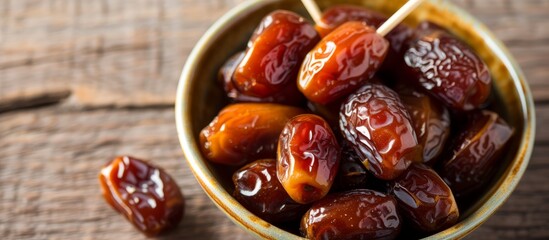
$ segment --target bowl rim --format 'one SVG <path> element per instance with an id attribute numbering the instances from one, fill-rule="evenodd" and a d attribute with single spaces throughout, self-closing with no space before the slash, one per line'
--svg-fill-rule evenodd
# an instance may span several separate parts
<path id="1" fill-rule="evenodd" d="M 175 109 L 176 124 L 179 141 L 185 157 L 196 179 L 208 196 L 231 220 L 258 237 L 266 239 L 304 239 L 285 231 L 257 217 L 235 201 L 216 180 L 204 161 L 193 135 L 190 112 L 191 80 L 195 73 L 193 69 L 197 69 L 199 60 L 205 49 L 209 48 L 224 29 L 240 19 L 247 12 L 254 11 L 275 1 L 271 0 L 255 0 L 242 2 L 230 10 L 215 22 L 206 32 L 197 43 L 190 54 L 181 73 L 177 89 Z M 433 5 L 437 5 L 459 16 L 465 21 L 471 24 L 476 33 L 483 38 L 491 52 L 500 59 L 508 70 L 518 94 L 524 122 L 524 133 L 519 141 L 519 145 L 516 157 L 511 162 L 511 166 L 507 169 L 515 174 L 508 174 L 499 184 L 499 188 L 493 192 L 479 208 L 466 218 L 453 226 L 445 230 L 423 239 L 459 239 L 476 229 L 502 206 L 514 190 L 526 169 L 532 153 L 535 134 L 535 113 L 532 95 L 523 73 L 516 61 L 501 41 L 496 38 L 484 24 L 474 18 L 464 10 L 448 1 L 429 0 Z"/>

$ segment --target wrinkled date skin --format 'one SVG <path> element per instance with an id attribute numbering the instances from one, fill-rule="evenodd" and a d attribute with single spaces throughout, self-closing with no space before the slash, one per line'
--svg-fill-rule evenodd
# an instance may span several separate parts
<path id="1" fill-rule="evenodd" d="M 408 112 L 398 96 L 396 92 L 381 84 L 366 84 L 355 93 L 350 95 L 342 106 L 340 112 L 340 128 L 343 135 L 347 141 L 354 149 L 368 170 L 374 174 L 377 178 L 385 180 L 391 180 L 397 177 L 410 165 L 412 161 L 419 161 L 421 152 L 421 148 L 418 143 L 411 119 Z"/>
<path id="2" fill-rule="evenodd" d="M 366 168 L 362 163 L 361 160 L 355 152 L 353 148 L 344 143 L 341 149 L 342 153 L 338 172 L 336 176 L 333 188 L 339 191 L 343 191 L 356 189 L 367 188 L 368 178 L 369 175 Z"/>
<path id="3" fill-rule="evenodd" d="M 232 178 L 235 188 L 233 195 L 240 203 L 254 214 L 271 223 L 286 222 L 298 220 L 307 209 L 307 205 L 298 204 L 290 198 L 277 178 L 276 173 L 276 159 L 264 159 L 255 161 L 245 166 L 233 174 Z"/>
<path id="4" fill-rule="evenodd" d="M 298 88 L 305 96 L 310 101 L 322 104 L 326 104 L 345 96 L 358 88 L 365 82 L 373 78 L 385 58 L 389 44 L 388 41 L 376 33 L 374 29 L 361 22 L 347 22 L 339 27 L 322 39 L 318 45 L 308 53 L 301 67 L 298 78 Z"/>
<path id="5" fill-rule="evenodd" d="M 280 135 L 278 146 L 277 169 L 277 176 L 286 191 L 292 199 L 299 203 L 306 204 L 317 200 L 323 197 L 327 194 L 331 187 L 338 169 L 340 158 L 340 148 L 336 138 L 330 127 L 326 121 L 320 117 L 312 114 L 303 114 L 294 118 L 289 121 Z"/>
<path id="6" fill-rule="evenodd" d="M 228 106 L 221 110 L 219 114 L 213 119 L 211 123 L 200 132 L 200 145 L 202 152 L 207 159 L 216 163 L 228 165 L 238 166 L 257 159 L 268 158 L 274 158 L 276 155 L 276 150 L 278 138 L 287 121 L 297 115 L 304 113 L 304 111 L 298 108 L 275 104 L 267 103 L 236 103 Z"/>
<path id="7" fill-rule="evenodd" d="M 144 161 L 134 158 L 126 156 L 122 156 L 114 159 L 107 165 L 103 167 L 99 175 L 99 179 L 103 195 L 106 201 L 117 211 L 124 215 L 135 227 L 148 236 L 155 236 L 177 226 L 184 214 L 185 201 L 181 192 L 175 181 L 162 169 L 154 166 Z"/>
<path id="8" fill-rule="evenodd" d="M 471 113 L 467 123 L 453 143 L 439 169 L 438 173 L 451 188 L 455 196 L 459 198 L 474 192 L 490 180 L 491 176 L 498 165 L 499 154 L 505 145 L 513 135 L 514 131 L 498 114 L 487 110 L 484 110 Z"/>
<path id="9" fill-rule="evenodd" d="M 235 102 L 256 102 L 277 103 L 297 106 L 301 105 L 305 102 L 305 98 L 297 88 L 296 84 L 288 84 L 288 86 L 279 92 L 267 97 L 257 97 L 244 94 L 239 91 L 234 85 L 233 80 L 233 76 L 237 66 L 241 62 L 245 55 L 245 52 L 239 52 L 230 58 L 222 67 L 219 72 L 218 78 L 228 98 Z"/>
<path id="10" fill-rule="evenodd" d="M 439 155 L 442 153 L 450 132 L 450 115 L 448 110 L 443 106 L 439 104 L 429 96 L 424 93 L 409 87 L 399 86 L 397 89 L 400 98 L 410 114 L 418 141 L 423 148 L 422 162 L 428 165 L 432 166 Z"/>
<path id="11" fill-rule="evenodd" d="M 395 198 L 372 190 L 361 189 L 330 195 L 315 203 L 308 212 L 306 212 L 301 221 L 301 231 L 302 235 L 312 240 L 321 239 L 395 239 L 400 232 L 402 221 L 398 213 Z"/>
<path id="12" fill-rule="evenodd" d="M 464 43 L 447 33 L 442 31 L 426 31 L 417 41 L 413 42 L 404 55 L 404 59 L 407 66 L 407 72 L 413 76 L 409 78 L 417 85 L 422 87 L 449 107 L 458 111 L 466 111 L 480 108 L 485 102 L 490 94 L 491 78 L 490 72 L 484 62 Z"/>
<path id="13" fill-rule="evenodd" d="M 459 210 L 455 199 L 451 190 L 435 171 L 423 164 L 412 164 L 403 174 L 392 183 L 391 194 L 397 199 L 398 205 L 404 216 L 408 218 L 415 228 L 425 233 L 437 232 L 451 226 L 456 223 L 459 217 Z"/>
<path id="14" fill-rule="evenodd" d="M 387 20 L 387 16 L 369 9 L 358 6 L 346 5 L 336 5 L 324 11 L 321 20 L 322 25 L 316 25 L 315 27 L 321 36 L 325 36 L 344 23 L 350 21 L 361 21 L 373 27 L 377 28 L 383 24 Z M 415 35 L 415 31 L 411 28 L 403 24 L 399 24 L 384 37 L 390 42 L 389 51 L 380 71 L 394 71 L 395 65 L 400 64 L 402 61 L 404 51 L 407 46 L 408 41 L 412 39 Z"/>
<path id="15" fill-rule="evenodd" d="M 271 96 L 285 89 L 289 86 L 295 86 L 295 81 L 301 64 L 306 54 L 320 41 L 320 37 L 312 25 L 304 19 L 296 14 L 288 11 L 281 10 L 277 10 L 265 17 L 255 31 L 248 44 L 245 56 L 235 71 L 233 80 L 236 87 L 243 94 L 262 98 Z"/>

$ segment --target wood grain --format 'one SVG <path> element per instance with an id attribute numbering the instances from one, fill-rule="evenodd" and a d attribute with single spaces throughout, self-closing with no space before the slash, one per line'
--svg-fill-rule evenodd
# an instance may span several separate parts
<path id="1" fill-rule="evenodd" d="M 175 130 L 173 107 L 175 89 L 182 65 L 197 40 L 216 19 L 242 0 L 107 0 L 95 1 L 73 0 L 0 0 L 0 194 L 0 238 L 5 239 L 145 239 L 142 235 L 104 203 L 98 191 L 97 176 L 99 168 L 115 155 L 130 154 L 153 161 L 164 168 L 177 180 L 187 199 L 186 217 L 177 230 L 161 238 L 174 239 L 252 239 L 249 235 L 230 221 L 207 197 L 198 185 L 182 156 Z M 535 97 L 538 127 L 534 152 L 529 166 L 521 182 L 510 198 L 497 213 L 467 238 L 472 239 L 549 239 L 549 185 L 545 184 L 549 179 L 549 130 L 542 126 L 549 121 L 549 8 L 548 0 L 452 0 L 483 21 L 507 45 L 524 71 Z"/>

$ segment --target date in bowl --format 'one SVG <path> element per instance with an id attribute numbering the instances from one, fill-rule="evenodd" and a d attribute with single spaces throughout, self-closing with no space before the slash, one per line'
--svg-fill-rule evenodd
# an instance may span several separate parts
<path id="1" fill-rule="evenodd" d="M 208 124 L 222 107 L 227 103 L 222 89 L 217 82 L 218 71 L 225 61 L 238 51 L 245 49 L 246 44 L 253 31 L 264 16 L 277 9 L 284 9 L 296 12 L 303 16 L 309 16 L 299 1 L 285 0 L 283 1 L 248 1 L 234 8 L 218 20 L 204 35 L 197 44 L 187 60 L 178 84 L 176 103 L 176 122 L 179 139 L 185 156 L 198 182 L 215 204 L 235 222 L 256 236 L 267 239 L 289 239 L 300 238 L 295 232 L 291 232 L 267 222 L 256 216 L 241 205 L 231 195 L 232 189 L 230 175 L 234 169 L 220 167 L 208 162 L 202 154 L 199 147 L 199 131 Z M 492 215 L 509 197 L 521 178 L 528 164 L 534 143 L 535 124 L 534 107 L 531 93 L 521 70 L 506 48 L 484 25 L 460 8 L 447 1 L 429 0 L 424 3 L 406 19 L 406 23 L 413 27 L 423 20 L 428 20 L 445 28 L 472 47 L 487 65 L 493 77 L 493 107 L 514 129 L 514 135 L 500 160 L 496 173 L 481 195 L 467 205 L 462 211 L 459 221 L 450 228 L 427 237 L 429 239 L 454 239 L 463 237 L 478 227 Z M 349 1 L 327 0 L 316 0 L 322 9 L 339 4 L 361 5 L 388 15 L 397 10 L 406 0 L 385 1 L 381 0 L 353 0 Z"/>

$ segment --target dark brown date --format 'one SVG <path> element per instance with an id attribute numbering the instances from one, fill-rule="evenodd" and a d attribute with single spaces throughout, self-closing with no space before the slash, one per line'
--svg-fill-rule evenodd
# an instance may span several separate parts
<path id="1" fill-rule="evenodd" d="M 423 149 L 422 162 L 431 166 L 432 166 L 437 158 L 442 152 L 450 132 L 450 115 L 447 109 L 443 106 L 439 104 L 429 96 L 412 88 L 405 86 L 399 86 L 397 89 L 400 98 L 410 114 L 419 144 Z"/>
<path id="2" fill-rule="evenodd" d="M 338 172 L 336 176 L 333 188 L 337 189 L 338 191 L 342 191 L 365 188 L 367 187 L 368 179 L 369 175 L 366 168 L 362 163 L 361 160 L 355 152 L 353 148 L 344 143 L 341 149 L 342 153 Z"/>
<path id="3" fill-rule="evenodd" d="M 235 188 L 233 195 L 243 206 L 256 215 L 269 222 L 273 223 L 286 222 L 298 220 L 307 209 L 307 205 L 299 204 L 291 199 L 277 178 L 276 173 L 276 159 L 264 159 L 255 161 L 245 166 L 233 174 L 232 178 Z"/>
<path id="4" fill-rule="evenodd" d="M 305 98 L 297 88 L 296 84 L 290 84 L 284 89 L 276 93 L 271 96 L 261 98 L 261 97 L 250 96 L 242 93 L 234 86 L 233 80 L 233 75 L 236 68 L 245 55 L 244 52 L 239 52 L 233 56 L 224 64 L 220 70 L 218 79 L 223 87 L 228 98 L 232 100 L 232 102 L 256 102 L 277 103 L 296 106 L 300 106 L 305 102 Z"/>
<path id="5" fill-rule="evenodd" d="M 345 96 L 358 88 L 365 82 L 371 79 L 379 68 L 385 58 L 389 44 L 384 38 L 377 34 L 374 29 L 361 22 L 347 22 L 329 34 L 312 50 L 307 55 L 301 67 L 298 79 L 298 88 L 305 96 L 310 101 L 322 104 L 326 104 Z"/>
<path id="6" fill-rule="evenodd" d="M 278 138 L 287 121 L 293 117 L 305 112 L 299 108 L 267 103 L 239 103 L 230 105 L 221 110 L 219 114 L 213 119 L 211 123 L 200 132 L 200 145 L 202 152 L 207 159 L 213 162 L 222 164 L 238 166 L 257 159 L 268 158 L 274 158 L 276 155 L 276 149 Z"/>
<path id="7" fill-rule="evenodd" d="M 483 105 L 490 94 L 491 78 L 490 72 L 484 62 L 464 43 L 444 31 L 435 31 L 424 32 L 422 36 L 417 41 L 413 42 L 404 55 L 404 59 L 407 66 L 407 72 L 411 75 L 410 79 L 413 83 L 422 87 L 449 107 L 459 111 L 464 111 L 477 109 Z"/>
<path id="8" fill-rule="evenodd" d="M 360 189 L 337 194 L 329 195 L 315 203 L 308 212 L 306 212 L 301 221 L 301 231 L 302 235 L 312 240 L 321 239 L 395 239 L 400 232 L 402 221 L 397 211 L 396 202 L 394 198 L 372 190 Z"/>
<path id="9" fill-rule="evenodd" d="M 412 164 L 403 174 L 392 183 L 391 190 L 391 195 L 395 196 L 402 213 L 417 230 L 428 233 L 437 232 L 447 228 L 456 223 L 459 217 L 459 210 L 455 199 L 451 190 L 435 171 L 428 167 L 422 164 Z"/>
<path id="10" fill-rule="evenodd" d="M 404 105 L 403 105 L 396 92 L 385 86 L 380 84 L 366 84 L 355 93 L 350 95 L 342 106 L 340 113 L 340 128 L 344 138 L 350 144 L 361 159 L 366 168 L 378 178 L 385 180 L 390 180 L 397 177 L 414 161 L 419 161 L 421 150 L 417 140 L 410 116 Z"/>
<path id="11" fill-rule="evenodd" d="M 103 167 L 99 175 L 99 179 L 103 195 L 108 204 L 117 211 L 125 216 L 135 227 L 148 236 L 155 236 L 177 226 L 184 214 L 185 201 L 179 188 L 173 179 L 162 169 L 146 162 L 138 159 L 126 156 L 122 156 L 114 159 L 108 164 Z"/>
<path id="12" fill-rule="evenodd" d="M 292 118 L 287 124 L 280 135 L 278 146 L 277 169 L 277 175 L 284 188 L 291 198 L 297 202 L 304 204 L 313 202 L 323 197 L 327 194 L 331 187 L 338 169 L 340 158 L 340 148 L 335 136 L 327 122 L 320 117 L 312 114 L 304 114 Z"/>
<path id="13" fill-rule="evenodd" d="M 470 113 L 466 124 L 458 136 L 454 138 L 455 140 L 439 169 L 439 174 L 450 187 L 457 198 L 461 197 L 474 192 L 480 188 L 489 181 L 491 176 L 497 168 L 500 152 L 512 136 L 514 131 L 507 123 L 494 112 L 484 110 L 479 112 Z"/>
<path id="14" fill-rule="evenodd" d="M 289 86 L 295 86 L 295 80 L 297 77 L 300 65 L 308 51 L 311 50 L 320 39 L 319 35 L 311 24 L 297 14 L 288 11 L 278 10 L 273 12 L 264 18 L 256 29 L 248 44 L 245 56 L 238 66 L 234 74 L 233 82 L 238 90 L 245 95 L 263 98 L 272 96 L 284 90 Z"/>

